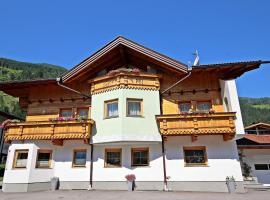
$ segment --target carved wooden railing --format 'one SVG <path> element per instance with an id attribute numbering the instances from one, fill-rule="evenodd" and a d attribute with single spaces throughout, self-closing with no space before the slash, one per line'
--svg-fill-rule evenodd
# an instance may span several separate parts
<path id="1" fill-rule="evenodd" d="M 236 132 L 235 127 L 234 119 L 235 119 L 235 112 L 220 112 L 218 113 L 190 113 L 182 114 L 162 115 L 156 116 L 156 120 L 157 120 L 160 132 L 163 135 L 190 135 L 195 137 L 201 135 L 224 135 L 224 140 L 228 140 L 234 137 Z"/>
<path id="2" fill-rule="evenodd" d="M 104 92 L 115 89 L 122 88 L 144 89 L 153 90 L 159 90 L 160 86 L 160 84 L 159 80 L 160 76 L 153 74 L 137 73 L 139 74 L 133 73 L 122 72 L 112 75 L 108 75 L 100 77 L 94 79 L 89 81 L 90 84 L 91 82 L 91 94 L 94 94 Z"/>
<path id="3" fill-rule="evenodd" d="M 78 139 L 83 139 L 87 143 L 90 138 L 92 127 L 95 121 L 88 119 L 90 120 L 75 121 L 77 120 L 69 121 L 54 121 L 22 122 L 18 122 L 20 123 L 13 122 L 6 125 L 5 130 L 5 136 L 4 134 L 5 141 L 9 142 L 13 140 L 50 140 L 57 144 L 62 145 L 63 140 Z"/>

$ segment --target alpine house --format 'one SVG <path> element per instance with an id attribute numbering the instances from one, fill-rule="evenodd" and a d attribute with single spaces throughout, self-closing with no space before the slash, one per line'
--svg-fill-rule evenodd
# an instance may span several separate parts
<path id="1" fill-rule="evenodd" d="M 100 189 L 127 190 L 125 175 L 135 174 L 137 190 L 171 190 L 227 192 L 226 177 L 233 177 L 237 186 L 236 191 L 244 192 L 242 174 L 238 156 L 236 143 L 234 139 L 237 134 L 244 134 L 244 131 L 235 82 L 236 78 L 248 71 L 258 68 L 264 61 L 254 61 L 193 66 L 191 70 L 184 64 L 122 37 L 117 38 L 80 63 L 58 79 L 4 82 L 0 83 L 0 90 L 19 99 L 20 106 L 28 111 L 25 122 L 10 122 L 5 125 L 5 141 L 10 143 L 3 183 L 3 192 L 11 192 L 45 190 L 50 189 L 50 181 L 52 177 L 59 177 L 59 189 Z"/>

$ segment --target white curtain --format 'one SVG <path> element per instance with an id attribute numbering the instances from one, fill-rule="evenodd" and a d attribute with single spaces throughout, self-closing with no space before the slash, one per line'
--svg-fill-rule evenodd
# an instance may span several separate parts
<path id="1" fill-rule="evenodd" d="M 129 115 L 136 116 L 141 115 L 141 106 L 140 102 L 129 102 L 128 105 L 128 113 Z"/>
<path id="2" fill-rule="evenodd" d="M 16 167 L 26 167 L 27 163 L 27 158 L 25 159 L 17 159 L 16 163 Z"/>
<path id="3" fill-rule="evenodd" d="M 107 103 L 108 111 L 108 117 L 117 116 L 118 116 L 118 103 L 109 103 L 108 105 Z"/>

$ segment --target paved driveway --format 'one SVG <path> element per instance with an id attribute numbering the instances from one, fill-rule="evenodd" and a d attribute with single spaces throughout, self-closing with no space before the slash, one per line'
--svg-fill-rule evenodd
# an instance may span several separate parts
<path id="1" fill-rule="evenodd" d="M 270 191 L 251 191 L 247 193 L 243 194 L 214 193 L 209 193 L 187 192 L 169 192 L 147 191 L 138 191 L 134 192 L 120 191 L 87 191 L 73 190 L 63 191 L 50 192 L 52 191 L 41 192 L 21 193 L 6 193 L 0 192 L 0 200 L 16 200 L 14 199 L 22 200 L 57 200 L 61 199 L 70 200 L 224 200 L 263 200 L 270 199 Z"/>

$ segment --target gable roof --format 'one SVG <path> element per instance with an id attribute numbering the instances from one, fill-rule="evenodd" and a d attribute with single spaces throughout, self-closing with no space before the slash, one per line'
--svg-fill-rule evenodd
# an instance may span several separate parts
<path id="1" fill-rule="evenodd" d="M 243 138 L 237 140 L 237 144 L 240 145 L 247 145 L 245 144 L 253 145 L 251 144 L 256 145 L 270 145 L 270 135 L 261 135 L 249 134 L 245 134 L 243 137 Z"/>
<path id="2" fill-rule="evenodd" d="M 252 124 L 246 127 L 245 126 L 245 130 L 253 129 L 257 127 L 260 128 L 258 127 L 263 128 L 269 128 L 270 130 L 270 124 L 261 122 L 253 124 Z"/>
<path id="3" fill-rule="evenodd" d="M 94 64 L 100 59 L 104 57 L 114 50 L 114 49 L 119 48 L 119 57 L 124 57 L 122 56 L 126 53 L 124 51 L 127 49 L 134 54 L 134 53 L 139 54 L 142 58 L 146 59 L 147 58 L 150 62 L 154 62 L 158 63 L 159 66 L 166 68 L 175 72 L 183 73 L 187 73 L 188 69 L 187 65 L 166 56 L 157 52 L 132 41 L 121 36 L 120 36 L 115 39 L 90 56 L 70 70 L 62 76 L 62 81 L 65 82 L 69 81 L 80 73 L 84 71 L 93 69 L 95 66 Z"/>

